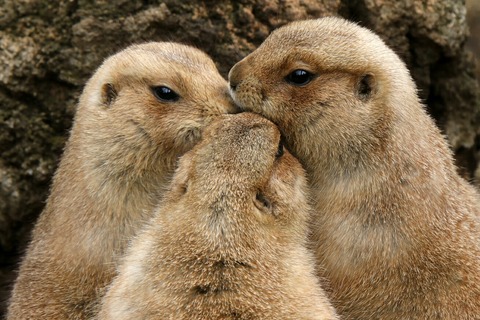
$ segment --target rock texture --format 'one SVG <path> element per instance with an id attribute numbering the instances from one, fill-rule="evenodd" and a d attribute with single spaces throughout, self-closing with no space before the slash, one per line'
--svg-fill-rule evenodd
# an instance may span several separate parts
<path id="1" fill-rule="evenodd" d="M 480 1 L 474 0 L 466 0 L 467 12 L 467 19 L 470 31 L 470 36 L 467 42 L 466 46 L 470 51 L 472 55 L 476 58 L 476 74 L 477 80 L 480 84 Z M 477 145 L 475 157 L 478 164 L 480 161 L 480 139 L 477 139 Z M 475 179 L 479 185 L 480 183 L 480 165 L 477 165 L 475 173 Z"/>
<path id="2" fill-rule="evenodd" d="M 18 260 L 28 239 L 29 232 L 47 197 L 49 184 L 68 133 L 77 98 L 84 83 L 105 57 L 132 43 L 156 40 L 177 41 L 197 46 L 211 55 L 217 62 L 221 73 L 225 76 L 232 65 L 259 45 L 271 30 L 292 20 L 333 15 L 346 17 L 374 30 L 406 61 L 419 87 L 421 97 L 449 139 L 464 176 L 469 179 L 474 179 L 480 156 L 480 100 L 473 59 L 467 52 L 464 45 L 468 35 L 465 3 L 455 0 L 398 1 L 394 0 L 281 0 L 251 0 L 135 1 L 121 0 L 111 1 L 59 0 L 53 1 L 31 0 L 0 0 L 0 183 L 0 301 L 5 301 Z"/>

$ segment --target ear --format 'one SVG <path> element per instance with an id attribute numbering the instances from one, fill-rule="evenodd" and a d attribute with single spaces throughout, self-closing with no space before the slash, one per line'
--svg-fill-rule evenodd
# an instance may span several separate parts
<path id="1" fill-rule="evenodd" d="M 369 100 L 375 92 L 376 90 L 376 84 L 377 86 L 376 80 L 374 76 L 370 74 L 361 75 L 356 84 L 355 90 L 357 95 L 360 99 L 360 100 L 365 101 Z"/>
<path id="2" fill-rule="evenodd" d="M 105 83 L 107 84 L 103 84 L 101 92 L 101 102 L 105 107 L 109 107 L 112 105 L 116 98 L 118 94 L 113 84 L 111 83 Z"/>
<path id="3" fill-rule="evenodd" d="M 174 145 L 177 150 L 189 150 L 201 140 L 202 136 L 202 132 L 200 128 L 196 124 L 192 124 L 192 125 L 181 128 L 178 131 L 174 141 Z"/>
<path id="4" fill-rule="evenodd" d="M 190 168 L 192 167 L 193 159 L 193 152 L 189 151 L 183 155 L 177 160 L 175 172 L 171 186 L 173 189 L 177 190 L 178 194 L 183 195 L 188 191 L 189 184 L 191 176 L 191 172 Z"/>

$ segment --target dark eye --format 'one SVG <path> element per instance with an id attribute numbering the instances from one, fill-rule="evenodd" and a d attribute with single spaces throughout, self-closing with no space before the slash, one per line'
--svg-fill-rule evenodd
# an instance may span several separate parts
<path id="1" fill-rule="evenodd" d="M 154 95 L 158 100 L 166 102 L 171 102 L 179 100 L 179 96 L 176 92 L 169 88 L 165 86 L 155 86 L 157 87 L 152 87 L 152 91 Z"/>
<path id="2" fill-rule="evenodd" d="M 308 84 L 313 78 L 313 74 L 305 70 L 301 69 L 297 69 L 292 72 L 288 75 L 285 78 L 287 82 L 293 85 L 300 86 Z"/>
<path id="3" fill-rule="evenodd" d="M 183 195 L 187 193 L 188 189 L 188 185 L 186 183 L 182 185 L 179 188 L 180 193 Z"/>
<path id="4" fill-rule="evenodd" d="M 270 210 L 271 208 L 270 200 L 269 202 L 262 193 L 257 193 L 256 196 L 256 200 L 260 206 L 264 208 L 265 209 Z"/>
<path id="5" fill-rule="evenodd" d="M 277 158 L 277 159 L 281 157 L 282 155 L 283 157 L 284 151 L 284 141 L 283 136 L 282 136 L 279 142 L 278 148 L 276 153 L 275 158 Z"/>

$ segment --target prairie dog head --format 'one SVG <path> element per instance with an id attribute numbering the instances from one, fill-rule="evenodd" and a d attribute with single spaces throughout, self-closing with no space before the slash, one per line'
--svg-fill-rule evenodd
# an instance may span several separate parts
<path id="1" fill-rule="evenodd" d="M 297 160 L 284 148 L 279 130 L 272 122 L 253 113 L 236 114 L 217 117 L 205 130 L 201 142 L 181 157 L 170 187 L 151 221 L 132 243 L 116 278 L 104 299 L 100 319 L 117 319 L 150 318 L 233 319 L 336 319 L 335 312 L 314 275 L 313 257 L 307 249 L 309 206 L 306 198 L 307 188 L 305 173 Z"/>
<path id="2" fill-rule="evenodd" d="M 379 37 L 368 30 L 346 20 L 331 17 L 314 20 L 298 21 L 280 28 L 272 33 L 261 46 L 234 66 L 229 73 L 229 78 L 232 97 L 241 108 L 259 113 L 276 123 L 285 136 L 287 145 L 303 163 L 308 171 L 318 171 L 314 167 L 323 168 L 327 175 L 329 167 L 337 174 L 362 168 L 376 155 L 380 157 L 381 151 L 388 142 L 390 123 L 396 119 L 402 119 L 418 111 L 411 107 L 418 104 L 415 87 L 405 66 L 394 52 L 387 47 Z M 400 106 L 396 110 L 391 106 Z"/>
<path id="3" fill-rule="evenodd" d="M 252 249 L 257 258 L 261 247 L 284 241 L 302 245 L 306 237 L 306 227 L 308 215 L 305 174 L 299 163 L 284 147 L 279 131 L 273 123 L 255 114 L 245 113 L 237 115 L 226 115 L 213 122 L 205 131 L 202 142 L 182 158 L 173 182 L 173 191 L 167 195 L 166 204 L 182 208 L 181 212 L 164 213 L 172 216 L 182 225 L 190 226 L 188 231 L 196 234 L 194 247 L 200 244 L 199 250 L 211 250 L 212 255 L 223 254 L 230 257 L 246 254 L 241 259 L 249 259 Z M 180 226 L 176 232 L 186 228 Z M 264 254 L 269 251 L 264 247 Z"/>
<path id="4" fill-rule="evenodd" d="M 81 97 L 72 135 L 81 134 L 83 143 L 75 145 L 76 148 L 85 148 L 85 164 L 94 168 L 99 168 L 98 172 L 114 175 L 123 175 L 127 174 L 140 175 L 145 172 L 168 168 L 173 168 L 178 156 L 190 149 L 200 140 L 203 127 L 219 114 L 234 112 L 235 110 L 229 96 L 226 82 L 218 72 L 214 63 L 206 54 L 195 48 L 177 43 L 163 42 L 152 42 L 138 45 L 133 45 L 105 60 L 87 84 Z"/>

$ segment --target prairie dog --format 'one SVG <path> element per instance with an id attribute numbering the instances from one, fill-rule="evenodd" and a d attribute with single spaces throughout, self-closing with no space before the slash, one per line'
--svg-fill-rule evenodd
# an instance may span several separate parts
<path id="1" fill-rule="evenodd" d="M 403 62 L 376 34 L 355 24 L 339 18 L 328 18 L 294 22 L 273 32 L 260 47 L 233 67 L 229 75 L 232 97 L 243 109 L 256 112 L 275 122 L 285 136 L 286 144 L 305 167 L 312 191 L 315 211 L 311 227 L 319 274 L 330 282 L 329 297 L 340 315 L 346 319 L 472 319 L 480 317 L 480 260 L 479 197 L 475 189 L 457 174 L 448 144 L 418 99 L 415 85 Z"/>
<path id="2" fill-rule="evenodd" d="M 129 240 L 149 217 L 172 176 L 177 158 L 199 141 L 204 126 L 218 115 L 236 111 L 228 94 L 227 83 L 219 74 L 212 60 L 200 50 L 181 44 L 165 42 L 151 43 L 133 45 L 105 60 L 86 85 L 80 98 L 71 133 L 58 169 L 54 177 L 48 201 L 34 229 L 31 243 L 23 260 L 8 307 L 8 319 L 86 319 L 95 312 L 92 308 L 115 273 L 115 264 Z"/>
<path id="3" fill-rule="evenodd" d="M 134 240 L 120 267 L 119 272 L 103 301 L 99 319 L 333 319 L 337 319 L 333 308 L 323 292 L 315 275 L 313 255 L 306 248 L 309 208 L 305 195 L 307 186 L 303 169 L 297 160 L 283 148 L 278 130 L 274 124 L 258 115 L 244 113 L 237 115 L 225 115 L 206 128 L 204 139 L 181 159 L 170 189 L 151 222 Z"/>

